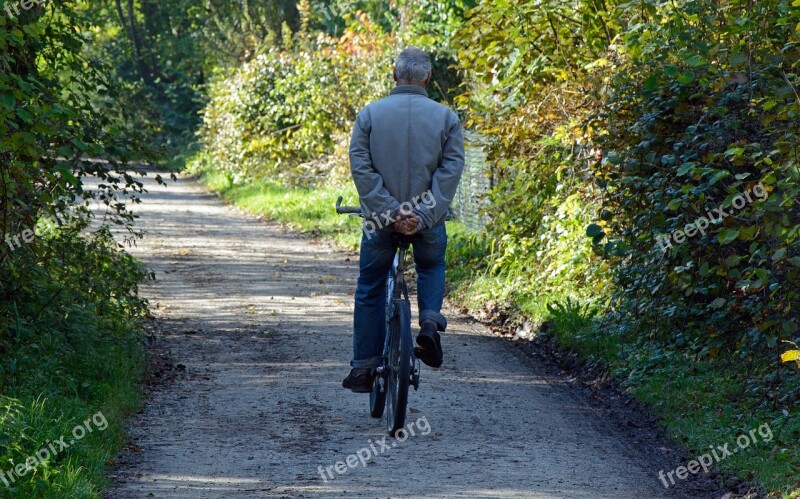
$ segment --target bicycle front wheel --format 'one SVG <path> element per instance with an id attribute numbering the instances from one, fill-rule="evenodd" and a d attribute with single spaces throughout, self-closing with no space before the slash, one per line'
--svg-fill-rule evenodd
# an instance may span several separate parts
<path id="1" fill-rule="evenodd" d="M 404 427 L 406 415 L 412 358 L 411 354 L 412 348 L 411 321 L 410 302 L 405 299 L 397 299 L 395 303 L 395 313 L 390 324 L 390 334 L 388 376 L 387 383 L 387 428 L 390 435 L 394 437 L 397 431 Z"/>

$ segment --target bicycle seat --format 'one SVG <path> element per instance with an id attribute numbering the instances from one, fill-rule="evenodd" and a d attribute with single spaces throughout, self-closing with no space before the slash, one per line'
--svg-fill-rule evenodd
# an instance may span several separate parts
<path id="1" fill-rule="evenodd" d="M 406 236 L 402 234 L 396 232 L 392 234 L 393 241 L 397 243 L 399 247 L 406 250 L 410 247 L 411 241 L 412 236 Z"/>

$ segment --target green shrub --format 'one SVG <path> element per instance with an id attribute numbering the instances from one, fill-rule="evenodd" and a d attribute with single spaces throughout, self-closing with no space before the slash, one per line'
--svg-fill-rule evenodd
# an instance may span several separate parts
<path id="1" fill-rule="evenodd" d="M 229 74 L 220 73 L 210 90 L 210 101 L 204 112 L 204 125 L 201 131 L 205 154 L 211 155 L 214 167 L 230 174 L 233 181 L 237 183 L 245 179 L 262 179 L 289 185 L 308 185 L 321 182 L 331 177 L 339 179 L 347 177 L 346 141 L 357 112 L 366 103 L 388 92 L 391 58 L 387 58 L 389 37 L 363 18 L 339 38 L 332 38 L 321 35 L 313 42 L 298 43 L 295 49 L 268 49 Z M 335 161 L 312 162 L 335 153 Z"/>
<path id="2" fill-rule="evenodd" d="M 622 255 L 614 264 L 616 285 L 625 292 L 616 303 L 622 311 L 655 328 L 665 339 L 715 355 L 722 351 L 745 358 L 755 355 L 777 358 L 776 342 L 797 336 L 800 265 L 800 211 L 796 201 L 800 192 L 797 147 L 800 124 L 800 99 L 791 89 L 800 85 L 796 72 L 800 65 L 798 24 L 800 12 L 787 1 L 760 2 L 754 11 L 739 1 L 718 9 L 715 2 L 689 1 L 677 10 L 668 4 L 642 13 L 632 8 L 631 21 L 639 24 L 625 34 L 625 50 L 635 71 L 620 72 L 614 79 L 608 106 L 592 125 L 606 124 L 605 158 L 594 170 L 609 216 L 598 224 L 609 230 L 613 252 Z M 684 242 L 657 242 L 707 216 L 711 209 L 718 220 Z M 717 207 L 729 214 L 720 217 Z"/>
<path id="3" fill-rule="evenodd" d="M 722 7 L 712 1 L 692 0 L 677 3 L 613 2 L 601 6 L 595 2 L 577 0 L 570 2 L 509 2 L 478 7 L 460 35 L 460 58 L 472 77 L 470 91 L 460 101 L 473 112 L 472 123 L 488 137 L 496 184 L 490 195 L 488 236 L 497 240 L 488 269 L 508 283 L 519 303 L 564 293 L 597 301 L 611 300 L 615 314 L 633 330 L 645 330 L 665 341 L 712 356 L 724 351 L 744 359 L 755 355 L 775 360 L 777 341 L 797 337 L 797 309 L 800 274 L 797 147 L 800 106 L 798 48 L 800 10 L 789 0 L 761 1 L 754 10 L 748 2 L 731 2 Z M 757 186 L 770 194 L 767 200 L 752 199 L 733 216 L 663 253 L 657 241 L 718 207 L 729 209 L 739 193 L 750 195 Z M 524 30 L 516 23 L 496 24 L 503 19 L 525 19 Z"/>
<path id="4" fill-rule="evenodd" d="M 487 214 L 491 220 L 485 234 L 493 242 L 487 264 L 490 287 L 499 288 L 496 297 L 506 305 L 526 311 L 533 319 L 542 320 L 547 316 L 547 303 L 565 298 L 606 301 L 607 267 L 585 241 L 585 228 L 598 214 L 601 202 L 600 191 L 591 184 L 591 162 L 597 145 L 593 143 L 593 134 L 584 127 L 594 112 L 602 109 L 602 98 L 594 84 L 604 79 L 608 65 L 596 63 L 607 55 L 609 39 L 617 25 L 608 13 L 592 1 L 563 2 L 553 0 L 534 3 L 518 1 L 479 5 L 456 38 L 460 61 L 466 71 L 467 91 L 457 101 L 470 111 L 466 126 L 475 128 L 486 138 L 494 185 L 488 196 Z"/>
<path id="5" fill-rule="evenodd" d="M 141 266 L 119 248 L 107 231 L 81 237 L 72 232 L 58 230 L 36 242 L 38 249 L 55 255 L 31 268 L 24 263 L 35 255 L 31 247 L 16 249 L 11 260 L 12 274 L 1 283 L 0 292 L 7 297 L 0 304 L 0 473 L 8 471 L 62 436 L 69 444 L 72 429 L 100 411 L 108 424 L 108 429 L 95 432 L 36 466 L 34 470 L 0 488 L 13 497 L 97 497 L 105 480 L 105 466 L 114 456 L 121 443 L 123 418 L 138 405 L 138 383 L 144 367 L 144 345 L 138 322 L 146 310 L 146 303 L 137 296 L 137 285 L 148 275 Z M 27 270 L 23 275 L 13 272 L 17 265 Z"/>
<path id="6" fill-rule="evenodd" d="M 0 473 L 10 470 L 50 442 L 68 435 L 76 425 L 102 410 L 112 429 L 91 435 L 12 483 L 0 485 L 1 494 L 16 497 L 98 497 L 105 466 L 119 447 L 121 418 L 135 407 L 139 396 L 136 385 L 143 365 L 142 335 L 137 321 L 147 306 L 137 295 L 137 286 L 147 273 L 109 236 L 109 225 L 131 230 L 133 217 L 122 198 L 142 192 L 142 185 L 124 161 L 151 158 L 153 154 L 119 106 L 114 86 L 108 84 L 108 68 L 83 56 L 84 40 L 78 25 L 84 20 L 71 3 L 47 2 L 9 18 L 0 12 L 0 61 L 5 69 L 0 74 L 0 394 Z M 90 203 L 94 202 L 106 211 L 102 218 L 91 216 Z M 87 177 L 98 183 L 91 190 L 84 184 Z"/>

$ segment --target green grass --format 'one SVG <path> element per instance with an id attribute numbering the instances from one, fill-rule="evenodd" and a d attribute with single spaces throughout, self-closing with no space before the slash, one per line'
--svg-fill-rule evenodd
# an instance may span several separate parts
<path id="1" fill-rule="evenodd" d="M 72 354 L 83 359 L 64 363 L 52 362 L 59 354 L 51 352 L 41 356 L 43 370 L 60 363 L 65 369 L 42 373 L 0 397 L 0 470 L 8 484 L 0 480 L 0 496 L 15 498 L 43 497 L 48 498 L 96 498 L 107 485 L 105 473 L 107 464 L 114 459 L 124 440 L 122 425 L 124 418 L 139 406 L 140 395 L 137 383 L 141 373 L 140 346 L 125 348 L 121 345 L 88 343 Z M 42 459 L 22 476 L 6 474 L 43 450 L 48 449 L 40 455 Z M 87 421 L 90 429 L 83 438 L 77 428 Z M 60 440 L 69 447 L 62 450 Z M 82 370 L 81 375 L 72 376 Z"/>
<path id="2" fill-rule="evenodd" d="M 767 442 L 757 434 L 758 442 L 715 464 L 718 468 L 731 475 L 762 483 L 771 491 L 788 497 L 789 491 L 800 489 L 800 418 L 798 413 L 785 413 L 751 395 L 748 390 L 741 362 L 720 355 L 716 359 L 696 357 L 641 337 L 629 338 L 611 328 L 599 328 L 599 312 L 585 305 L 565 301 L 549 307 L 550 332 L 560 345 L 579 354 L 585 360 L 598 362 L 635 398 L 651 407 L 654 414 L 658 415 L 670 436 L 683 444 L 690 459 L 708 452 L 710 446 L 729 444 L 731 450 L 736 447 L 737 438 L 761 427 L 773 436 Z"/>
<path id="3" fill-rule="evenodd" d="M 144 340 L 138 319 L 144 311 L 144 303 L 135 296 L 135 285 L 145 277 L 144 271 L 131 257 L 122 255 L 112 240 L 95 238 L 91 240 L 53 241 L 51 246 L 64 252 L 61 260 L 40 264 L 38 269 L 17 276 L 24 283 L 10 299 L 0 303 L 0 325 L 0 472 L 8 483 L 0 479 L 0 496 L 15 498 L 96 498 L 107 485 L 106 469 L 124 443 L 123 420 L 141 405 L 139 384 L 145 368 Z M 25 474 L 9 476 L 7 472 L 18 468 Z M 31 459 L 41 451 L 40 460 Z M 30 470 L 24 466 L 30 458 Z"/>
<path id="4" fill-rule="evenodd" d="M 3 446 L 0 463 L 0 473 L 6 473 L 44 449 L 48 449 L 47 454 L 40 454 L 45 459 L 23 476 L 6 477 L 8 485 L 1 481 L 2 497 L 96 498 L 107 485 L 105 473 L 107 464 L 114 458 L 124 442 L 123 419 L 139 406 L 140 395 L 137 384 L 143 363 L 137 352 L 141 352 L 140 346 L 102 345 L 88 343 L 73 354 L 82 360 L 65 364 L 65 369 L 41 374 L 10 393 L 0 397 L 0 429 Z M 83 430 L 76 430 L 77 425 L 82 427 L 87 420 L 92 431 L 77 440 Z M 53 360 L 45 355 L 42 359 L 44 368 Z M 68 447 L 62 450 L 59 440 L 63 441 Z M 85 372 L 73 378 L 73 374 L 81 370 Z"/>
<path id="5" fill-rule="evenodd" d="M 206 186 L 226 200 L 235 204 L 246 211 L 287 225 L 296 231 L 330 240 L 345 248 L 352 249 L 358 248 L 361 236 L 361 222 L 359 218 L 337 214 L 334 207 L 339 195 L 344 197 L 343 205 L 358 205 L 358 197 L 354 186 L 330 186 L 314 188 L 289 188 L 273 183 L 249 183 L 245 185 L 233 185 L 225 174 L 212 171 L 202 173 L 201 179 Z"/>
<path id="6" fill-rule="evenodd" d="M 709 446 L 730 443 L 733 450 L 737 438 L 767 424 L 772 435 L 769 442 L 759 436 L 757 443 L 721 461 L 717 466 L 726 472 L 762 483 L 771 491 L 784 492 L 800 487 L 800 446 L 797 439 L 800 434 L 800 419 L 797 414 L 785 414 L 768 406 L 756 407 L 746 394 L 746 387 L 740 377 L 727 374 L 739 372 L 741 365 L 729 359 L 713 361 L 699 361 L 675 352 L 665 352 L 654 346 L 634 348 L 624 344 L 621 351 L 631 352 L 626 363 L 616 359 L 617 368 L 629 373 L 623 384 L 638 399 L 653 407 L 656 414 L 660 415 L 671 436 L 684 444 L 692 457 L 709 451 Z"/>

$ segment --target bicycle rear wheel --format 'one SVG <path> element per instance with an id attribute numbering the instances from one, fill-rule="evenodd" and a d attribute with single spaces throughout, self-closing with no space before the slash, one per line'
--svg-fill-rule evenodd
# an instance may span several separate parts
<path id="1" fill-rule="evenodd" d="M 407 299 L 396 299 L 395 304 L 395 313 L 390 325 L 389 362 L 387 368 L 388 373 L 387 386 L 387 428 L 390 435 L 394 437 L 396 432 L 404 426 L 406 415 L 408 396 L 408 391 L 411 374 L 411 352 L 413 347 L 411 339 L 411 319 L 410 304 Z"/>

